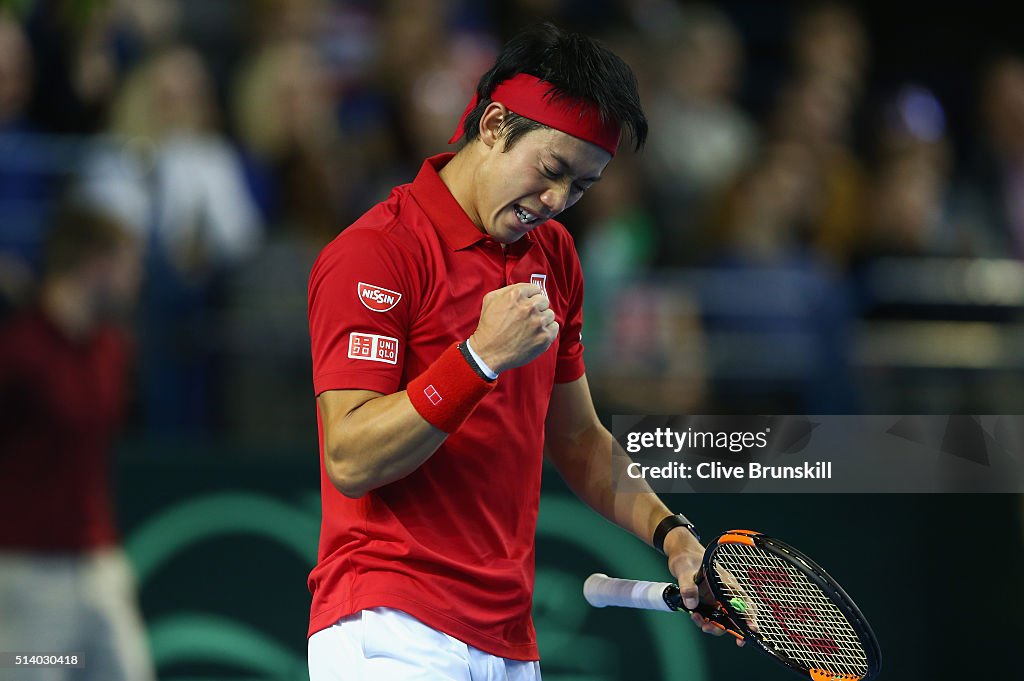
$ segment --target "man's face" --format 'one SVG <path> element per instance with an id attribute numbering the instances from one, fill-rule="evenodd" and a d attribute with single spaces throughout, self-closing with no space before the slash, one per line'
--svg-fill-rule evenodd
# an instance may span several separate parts
<path id="1" fill-rule="evenodd" d="M 595 145 L 550 128 L 542 128 L 525 134 L 506 152 L 503 137 L 486 149 L 485 156 L 476 172 L 477 194 L 476 206 L 484 231 L 497 241 L 506 244 L 515 242 L 534 228 L 555 217 L 578 201 L 586 190 L 596 182 L 611 158 L 611 154 Z"/>
<path id="2" fill-rule="evenodd" d="M 119 316 L 130 312 L 137 299 L 143 273 L 141 244 L 133 238 L 127 238 L 111 252 L 96 257 L 89 265 L 87 269 L 96 311 L 103 317 Z"/>

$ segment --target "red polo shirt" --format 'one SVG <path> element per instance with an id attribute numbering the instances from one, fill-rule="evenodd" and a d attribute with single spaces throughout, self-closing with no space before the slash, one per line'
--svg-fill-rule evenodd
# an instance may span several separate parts
<path id="1" fill-rule="evenodd" d="M 503 373 L 498 384 L 463 425 L 418 470 L 359 499 L 348 499 L 333 487 L 323 466 L 323 430 L 320 422 L 322 517 L 318 562 L 308 581 L 313 597 L 309 635 L 360 609 L 382 606 L 403 610 L 425 623 L 489 653 L 519 660 L 539 659 L 530 613 L 534 578 L 534 541 L 540 489 L 544 423 L 553 383 L 574 381 L 584 374 L 581 337 L 583 283 L 573 241 L 561 223 L 547 221 L 505 249 L 473 225 L 437 174 L 452 155 L 428 158 L 413 183 L 395 188 L 388 199 L 371 209 L 324 249 L 311 271 L 309 305 L 315 390 L 364 389 L 387 394 L 402 390 L 454 342 L 468 338 L 476 329 L 484 294 L 511 284 L 532 281 L 545 287 L 561 329 L 559 337 L 545 353 L 527 365 Z"/>
<path id="2" fill-rule="evenodd" d="M 111 485 L 111 447 L 122 422 L 126 405 L 130 347 L 127 335 L 113 327 L 103 327 L 87 339 L 76 341 L 66 336 L 37 309 L 18 314 L 0 329 L 0 519 L 0 551 L 81 552 L 113 545 L 119 540 L 114 521 Z"/>

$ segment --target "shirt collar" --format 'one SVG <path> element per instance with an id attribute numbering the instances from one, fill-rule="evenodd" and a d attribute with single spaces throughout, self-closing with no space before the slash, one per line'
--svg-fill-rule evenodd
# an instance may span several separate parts
<path id="1" fill-rule="evenodd" d="M 465 213 L 439 175 L 439 171 L 454 157 L 454 153 L 443 153 L 426 159 L 412 184 L 411 191 L 414 198 L 449 248 L 454 251 L 467 248 L 481 241 L 498 242 L 478 228 Z M 516 253 L 523 252 L 532 245 L 534 238 L 529 232 L 508 247 L 510 251 Z"/>

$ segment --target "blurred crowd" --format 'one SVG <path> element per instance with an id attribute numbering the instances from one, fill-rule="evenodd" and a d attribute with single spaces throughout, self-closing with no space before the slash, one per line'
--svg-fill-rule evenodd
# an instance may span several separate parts
<path id="1" fill-rule="evenodd" d="M 874 60 L 872 33 L 855 6 L 829 2 L 737 13 L 733 4 L 637 0 L 472 2 L 468 0 L 20 0 L 0 4 L 0 313 L 30 303 L 42 264 L 46 234 L 60 205 L 84 205 L 117 221 L 139 241 L 144 274 L 139 300 L 127 320 L 139 339 L 131 426 L 150 435 L 222 434 L 263 441 L 315 434 L 305 304 L 307 272 L 320 248 L 394 186 L 411 180 L 423 158 L 443 150 L 478 78 L 512 32 L 540 18 L 599 37 L 635 68 L 651 127 L 648 146 L 640 155 L 621 151 L 598 186 L 564 218 L 576 239 L 587 281 L 586 328 L 589 373 L 604 410 L 664 413 L 761 409 L 776 413 L 853 413 L 880 409 L 863 378 L 896 371 L 874 347 L 858 345 L 867 319 L 976 319 L 1006 329 L 1024 300 L 1024 53 L 996 50 L 979 64 L 967 111 L 969 137 L 954 139 L 947 103 L 924 82 L 896 79 Z M 931 281 L 911 263 L 998 263 L 998 269 L 964 270 L 979 292 L 967 302 L 999 301 L 979 312 L 956 297 L 934 299 L 960 275 L 914 289 L 906 281 Z M 985 406 L 954 396 L 925 406 L 952 409 Z M 747 22 L 770 15 L 771 41 Z M 884 407 L 914 409 L 914 403 L 894 401 Z"/>

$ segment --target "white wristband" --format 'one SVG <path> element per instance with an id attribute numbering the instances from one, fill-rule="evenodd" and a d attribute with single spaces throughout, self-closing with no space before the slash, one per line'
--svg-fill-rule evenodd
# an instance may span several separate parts
<path id="1" fill-rule="evenodd" d="M 466 347 L 470 354 L 481 370 L 490 380 L 494 380 L 498 378 L 498 374 L 491 369 L 480 357 L 473 349 L 468 338 L 465 343 Z"/>

